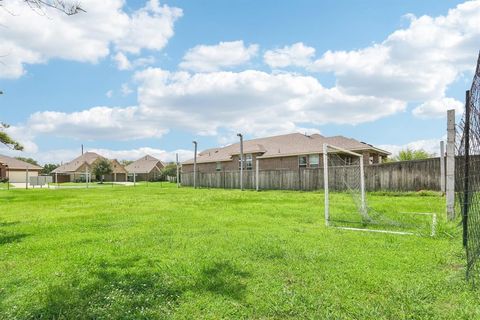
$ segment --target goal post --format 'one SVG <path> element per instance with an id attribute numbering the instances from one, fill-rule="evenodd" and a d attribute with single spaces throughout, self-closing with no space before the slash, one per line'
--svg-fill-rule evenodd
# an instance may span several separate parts
<path id="1" fill-rule="evenodd" d="M 380 206 L 378 211 L 368 206 L 366 197 L 364 157 L 362 154 L 329 144 L 323 144 L 323 151 L 324 204 L 325 225 L 345 230 L 398 234 L 404 235 L 423 234 L 435 235 L 435 230 L 437 223 L 435 213 L 424 213 L 402 212 L 397 208 Z"/>
<path id="2" fill-rule="evenodd" d="M 360 181 L 359 185 L 360 189 L 360 208 L 362 215 L 366 215 L 367 212 L 365 196 L 365 185 L 364 168 L 364 164 L 363 155 L 355 152 L 338 147 L 333 145 L 327 144 L 323 144 L 323 158 L 324 180 L 325 207 L 325 222 L 328 227 L 330 219 L 329 182 L 329 154 L 336 153 L 348 154 L 348 155 L 356 157 L 359 159 L 359 169 Z"/>

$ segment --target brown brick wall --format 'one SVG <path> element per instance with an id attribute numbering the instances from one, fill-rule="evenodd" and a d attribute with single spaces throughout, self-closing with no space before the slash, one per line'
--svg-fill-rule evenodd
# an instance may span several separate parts
<path id="1" fill-rule="evenodd" d="M 6 172 L 6 168 L 5 166 L 0 164 L 0 179 L 5 179 L 7 175 Z"/>
<path id="2" fill-rule="evenodd" d="M 299 169 L 298 160 L 299 156 L 288 156 L 286 157 L 282 157 L 259 159 L 259 170 L 294 170 Z M 231 161 L 222 162 L 222 171 L 234 171 L 239 170 L 239 155 L 233 155 Z M 216 163 L 198 163 L 197 168 L 198 172 L 208 173 L 216 171 Z M 374 164 L 379 163 L 380 157 L 375 153 L 371 153 L 367 151 L 361 152 L 364 156 L 364 165 L 369 165 L 370 157 L 372 155 Z M 193 172 L 193 164 L 182 165 L 182 173 L 189 173 Z M 319 153 L 319 167 L 323 168 L 323 155 Z M 252 155 L 253 161 L 253 165 L 252 170 L 256 170 L 256 159 L 257 155 Z M 307 154 L 307 168 L 310 167 L 309 158 Z"/>

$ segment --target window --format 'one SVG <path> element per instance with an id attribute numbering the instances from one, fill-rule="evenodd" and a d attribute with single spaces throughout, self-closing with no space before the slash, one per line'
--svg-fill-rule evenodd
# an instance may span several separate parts
<path id="1" fill-rule="evenodd" d="M 300 169 L 301 168 L 303 167 L 304 169 L 307 165 L 307 156 L 299 156 L 298 161 Z"/>
<path id="2" fill-rule="evenodd" d="M 369 156 L 369 164 L 373 164 L 374 162 L 374 157 L 373 156 Z"/>
<path id="3" fill-rule="evenodd" d="M 309 155 L 309 166 L 313 168 L 318 168 L 319 166 L 319 155 L 317 154 L 313 154 L 315 155 Z"/>
<path id="4" fill-rule="evenodd" d="M 252 170 L 253 163 L 253 159 L 252 154 L 244 154 L 244 170 Z M 241 167 L 241 161 L 239 156 L 239 171 Z"/>
<path id="5" fill-rule="evenodd" d="M 247 170 L 252 170 L 253 164 L 253 159 L 252 154 L 247 154 L 245 160 L 245 166 Z"/>
<path id="6" fill-rule="evenodd" d="M 222 169 L 221 162 L 216 162 L 216 171 L 221 171 Z"/>
<path id="7" fill-rule="evenodd" d="M 345 165 L 352 165 L 352 157 L 348 156 L 346 156 L 345 159 Z"/>

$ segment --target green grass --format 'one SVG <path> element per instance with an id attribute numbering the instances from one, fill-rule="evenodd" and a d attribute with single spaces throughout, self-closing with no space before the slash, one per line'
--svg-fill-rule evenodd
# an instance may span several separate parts
<path id="1" fill-rule="evenodd" d="M 205 319 L 238 318 L 277 319 L 284 318 L 339 319 L 480 319 L 480 294 L 464 281 L 464 257 L 459 230 L 455 224 L 447 224 L 441 214 L 437 237 L 404 236 L 347 231 L 325 227 L 323 217 L 323 194 L 313 192 L 249 191 L 177 188 L 172 185 L 149 184 L 135 187 L 87 189 L 33 190 L 0 191 L 0 319 L 153 319 Z M 444 212 L 444 198 L 433 195 L 407 195 L 373 194 L 368 196 L 370 205 L 378 210 L 414 212 Z M 332 194 L 332 205 L 346 201 L 346 194 Z"/>
<path id="2" fill-rule="evenodd" d="M 9 185 L 8 183 L 4 182 L 0 182 L 0 190 L 3 189 L 8 189 Z M 10 186 L 11 188 L 11 185 Z"/>

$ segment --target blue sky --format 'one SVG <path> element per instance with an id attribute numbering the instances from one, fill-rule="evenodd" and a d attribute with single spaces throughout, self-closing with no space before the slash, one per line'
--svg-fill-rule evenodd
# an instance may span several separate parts
<path id="1" fill-rule="evenodd" d="M 81 2 L 87 12 L 70 18 L 50 10 L 42 14 L 25 11 L 16 0 L 5 1 L 15 15 L 0 11 L 0 24 L 6 26 L 0 36 L 0 88 L 5 94 L 0 97 L 1 120 L 12 125 L 8 132 L 26 145 L 24 154 L 45 162 L 68 161 L 79 152 L 82 143 L 89 149 L 120 159 L 135 158 L 147 152 L 169 161 L 177 151 L 183 158 L 190 157 L 193 138 L 198 140 L 200 149 L 235 142 L 235 132 L 244 132 L 247 138 L 298 131 L 319 132 L 324 135 L 343 135 L 384 147 L 394 152 L 405 146 L 425 148 L 433 153 L 445 132 L 445 112 L 449 106 L 461 111 L 464 92 L 469 86 L 480 42 L 480 6 L 479 1 L 305 1 L 104 1 L 103 5 L 87 0 Z M 14 154 L 10 150 L 0 149 L 2 153 Z"/>

